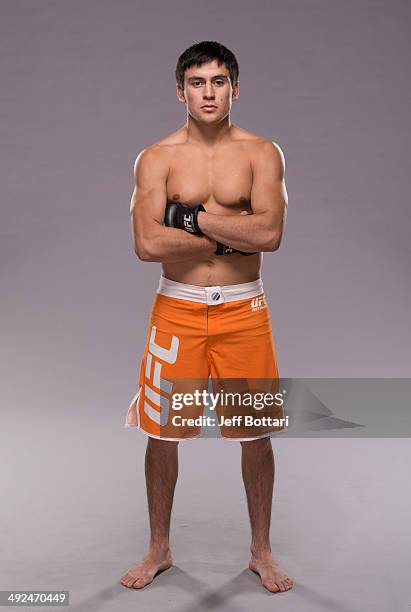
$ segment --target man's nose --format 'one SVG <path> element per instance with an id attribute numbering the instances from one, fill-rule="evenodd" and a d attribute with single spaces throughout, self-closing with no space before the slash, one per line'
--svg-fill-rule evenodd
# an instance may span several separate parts
<path id="1" fill-rule="evenodd" d="M 213 87 L 211 83 L 206 83 L 203 95 L 205 99 L 206 97 L 207 99 L 211 98 L 214 98 L 214 94 Z"/>

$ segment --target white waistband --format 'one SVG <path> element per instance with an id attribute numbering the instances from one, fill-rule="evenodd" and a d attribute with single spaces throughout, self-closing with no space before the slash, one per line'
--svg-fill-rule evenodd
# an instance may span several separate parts
<path id="1" fill-rule="evenodd" d="M 202 286 L 192 285 L 171 280 L 161 275 L 157 293 L 180 299 L 206 303 L 210 305 L 215 305 L 220 303 L 240 300 L 255 297 L 264 292 L 263 284 L 261 277 L 255 280 L 247 283 L 221 286 Z"/>

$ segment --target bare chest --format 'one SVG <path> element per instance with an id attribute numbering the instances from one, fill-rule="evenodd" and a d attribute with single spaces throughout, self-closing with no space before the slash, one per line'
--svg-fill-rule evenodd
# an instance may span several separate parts
<path id="1" fill-rule="evenodd" d="M 212 205 L 208 210 L 217 212 L 218 208 L 232 208 L 233 212 L 239 208 L 249 205 L 250 201 L 252 184 L 252 173 L 249 155 L 242 148 L 231 145 L 211 153 L 195 149 L 191 147 L 177 147 L 170 158 L 170 170 L 167 182 L 167 199 L 190 204 L 201 202 Z"/>

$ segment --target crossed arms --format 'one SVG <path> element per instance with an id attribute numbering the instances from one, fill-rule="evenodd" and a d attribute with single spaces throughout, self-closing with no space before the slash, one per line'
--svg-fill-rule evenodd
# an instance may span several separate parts
<path id="1" fill-rule="evenodd" d="M 163 226 L 164 217 L 167 198 L 166 185 L 169 169 L 168 163 L 161 151 L 161 147 L 154 146 L 141 152 L 136 160 L 134 169 L 135 185 L 130 207 L 132 235 L 136 254 L 142 261 L 161 262 L 181 261 L 199 254 L 214 253 L 216 240 L 241 251 L 251 252 L 274 251 L 279 248 L 286 220 L 288 200 L 284 177 L 285 173 L 285 163 L 282 151 L 274 142 L 263 141 L 252 161 L 253 182 L 251 192 L 251 206 L 253 215 L 219 215 L 203 212 L 198 213 L 198 224 L 206 236 L 193 236 L 183 230 Z"/>

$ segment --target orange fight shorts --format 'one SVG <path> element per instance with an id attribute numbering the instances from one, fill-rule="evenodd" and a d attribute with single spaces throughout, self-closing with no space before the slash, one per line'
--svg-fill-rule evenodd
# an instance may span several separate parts
<path id="1" fill-rule="evenodd" d="M 250 386 L 255 398 L 256 382 L 258 388 L 271 393 L 271 398 L 279 393 L 279 379 L 271 321 L 261 278 L 247 283 L 222 286 L 197 286 L 174 281 L 162 276 L 153 303 L 145 345 L 141 362 L 138 389 L 127 411 L 125 427 L 136 427 L 152 437 L 167 440 L 181 440 L 199 437 L 222 437 L 241 441 L 257 439 L 285 429 L 285 420 L 281 401 L 263 402 L 263 408 L 250 405 Z M 249 397 L 247 406 L 240 406 L 222 392 L 241 390 L 242 398 Z M 211 386 L 211 390 L 217 399 L 204 401 L 204 394 Z M 185 400 L 176 404 L 173 399 L 184 395 Z M 195 391 L 198 390 L 197 401 L 189 401 Z M 207 407 L 209 417 L 204 416 Z"/>

